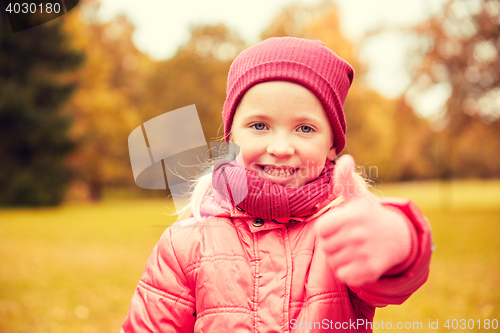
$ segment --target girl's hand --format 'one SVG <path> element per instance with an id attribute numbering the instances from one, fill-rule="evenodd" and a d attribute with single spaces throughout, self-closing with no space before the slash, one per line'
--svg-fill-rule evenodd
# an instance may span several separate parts
<path id="1" fill-rule="evenodd" d="M 401 263 L 409 256 L 411 248 L 411 238 L 410 231 L 403 213 L 399 213 L 383 206 L 354 176 L 354 159 L 349 155 L 344 155 L 337 162 L 334 174 L 335 190 L 337 195 L 343 194 L 344 204 L 340 207 L 331 209 L 320 217 L 316 224 L 316 229 L 320 239 L 320 248 L 325 252 L 328 264 L 332 269 L 337 278 L 348 285 L 356 286 L 376 281 L 389 269 Z"/>

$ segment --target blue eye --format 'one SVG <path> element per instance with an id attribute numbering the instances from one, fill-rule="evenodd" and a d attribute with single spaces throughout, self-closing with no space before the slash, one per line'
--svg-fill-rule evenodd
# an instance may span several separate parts
<path id="1" fill-rule="evenodd" d="M 262 123 L 255 123 L 257 124 L 253 124 L 252 127 L 259 131 L 260 131 L 264 130 L 266 126 Z"/>
<path id="2" fill-rule="evenodd" d="M 305 125 L 301 125 L 303 126 L 300 126 L 300 131 L 304 133 L 309 133 L 314 130 L 309 126 Z"/>

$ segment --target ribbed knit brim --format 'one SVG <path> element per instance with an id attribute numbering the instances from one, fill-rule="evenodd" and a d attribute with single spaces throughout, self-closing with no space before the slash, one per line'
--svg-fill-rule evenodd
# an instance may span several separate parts
<path id="1" fill-rule="evenodd" d="M 271 81 L 286 81 L 299 84 L 313 92 L 321 103 L 330 121 L 335 139 L 335 144 L 337 155 L 341 152 L 345 146 L 346 123 L 343 106 L 354 75 L 354 70 L 350 65 L 325 46 L 321 41 L 317 41 L 290 37 L 272 37 L 244 51 L 233 61 L 228 75 L 227 90 L 227 95 L 222 112 L 225 138 L 228 140 L 236 107 L 246 91 L 256 84 Z"/>

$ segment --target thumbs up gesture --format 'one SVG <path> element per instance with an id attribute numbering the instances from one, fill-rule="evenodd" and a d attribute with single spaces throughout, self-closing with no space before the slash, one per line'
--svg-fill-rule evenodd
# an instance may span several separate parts
<path id="1" fill-rule="evenodd" d="M 334 174 L 335 191 L 337 195 L 342 195 L 345 203 L 340 207 L 331 209 L 317 219 L 316 228 L 320 241 L 320 247 L 325 253 L 329 265 L 338 279 L 348 285 L 355 286 L 376 281 L 389 269 L 401 263 L 409 256 L 411 248 L 411 236 L 409 228 L 403 214 L 383 206 L 355 177 L 354 170 L 354 159 L 349 155 L 344 155 L 337 162 Z"/>

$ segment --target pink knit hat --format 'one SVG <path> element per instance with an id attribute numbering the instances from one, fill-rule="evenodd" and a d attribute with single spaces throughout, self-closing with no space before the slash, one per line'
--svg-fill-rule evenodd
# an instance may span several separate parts
<path id="1" fill-rule="evenodd" d="M 269 81 L 286 81 L 299 84 L 310 90 L 321 102 L 329 118 L 334 133 L 336 150 L 338 155 L 345 146 L 346 123 L 343 108 L 346 96 L 353 79 L 354 71 L 350 65 L 325 46 L 321 41 L 287 37 L 274 37 L 265 40 L 258 44 L 245 50 L 233 61 L 228 75 L 227 88 L 227 96 L 222 113 L 226 141 L 228 141 L 235 110 L 240 100 L 248 89 L 257 84 Z"/>

